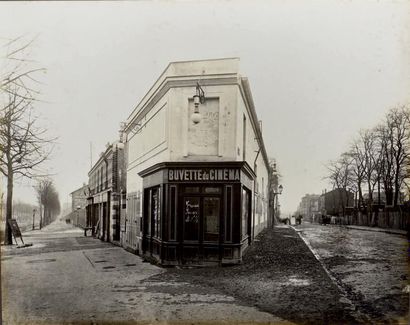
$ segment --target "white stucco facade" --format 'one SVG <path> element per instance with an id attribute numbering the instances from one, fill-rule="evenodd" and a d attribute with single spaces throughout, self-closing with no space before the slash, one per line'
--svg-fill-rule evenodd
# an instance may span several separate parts
<path id="1" fill-rule="evenodd" d="M 127 216 L 127 226 L 123 235 L 128 239 L 129 248 L 137 251 L 141 250 L 143 206 L 143 180 L 140 173 L 158 164 L 166 162 L 181 163 L 212 163 L 245 162 L 257 177 L 251 177 L 247 184 L 252 195 L 251 237 L 255 236 L 267 224 L 269 168 L 268 160 L 247 79 L 239 75 L 239 58 L 169 63 L 167 68 L 133 111 L 127 119 L 125 128 L 127 157 L 127 191 L 128 195 Z M 198 124 L 192 123 L 191 116 L 194 110 L 193 96 L 196 91 L 197 82 L 204 91 L 206 101 L 198 106 L 202 117 Z"/>

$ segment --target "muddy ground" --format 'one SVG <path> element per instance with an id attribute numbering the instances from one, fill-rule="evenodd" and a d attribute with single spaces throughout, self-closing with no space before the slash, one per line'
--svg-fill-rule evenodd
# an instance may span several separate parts
<path id="1" fill-rule="evenodd" d="M 258 237 L 254 244 L 248 249 L 241 265 L 221 267 L 187 268 L 173 268 L 158 276 L 161 281 L 182 281 L 216 289 L 234 297 L 245 305 L 255 306 L 262 311 L 268 312 L 288 321 L 300 324 L 342 324 L 363 322 L 364 320 L 355 312 L 354 308 L 344 296 L 336 284 L 332 282 L 322 267 L 302 240 L 292 228 L 278 227 L 273 230 L 264 230 Z M 155 276 L 149 280 L 155 280 Z"/>
<path id="2" fill-rule="evenodd" d="M 362 314 L 365 314 L 371 323 L 408 323 L 409 305 L 409 295 L 402 291 L 408 283 L 408 242 L 406 236 L 376 231 L 365 231 L 337 226 L 322 226 L 315 224 L 304 224 L 297 229 L 319 257 L 322 262 L 332 275 L 339 285 Z"/>

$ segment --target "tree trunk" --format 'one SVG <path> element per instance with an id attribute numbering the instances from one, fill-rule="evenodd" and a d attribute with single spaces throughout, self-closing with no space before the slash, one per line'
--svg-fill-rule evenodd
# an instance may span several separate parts
<path id="1" fill-rule="evenodd" d="M 6 211 L 6 215 L 5 236 L 5 244 L 7 245 L 11 245 L 13 244 L 12 237 L 12 232 L 8 221 L 13 218 L 12 217 L 12 212 L 13 192 L 13 174 L 11 170 L 10 172 L 10 167 L 8 171 L 7 184 L 7 192 Z"/>
<path id="2" fill-rule="evenodd" d="M 380 179 L 378 179 L 378 204 L 380 208 L 381 202 L 381 188 Z"/>
<path id="3" fill-rule="evenodd" d="M 400 188 L 398 178 L 398 176 L 396 176 L 394 184 L 394 199 L 393 203 L 394 207 L 397 207 L 398 205 L 398 201 L 400 193 Z"/>
<path id="4" fill-rule="evenodd" d="M 42 229 L 43 221 L 43 208 L 42 203 L 40 203 L 40 207 L 39 220 L 40 218 L 39 223 L 39 227 L 40 231 Z"/>
<path id="5" fill-rule="evenodd" d="M 359 210 L 361 210 L 363 203 L 363 195 L 361 187 L 361 183 L 358 184 L 359 196 L 359 202 L 358 206 Z"/>

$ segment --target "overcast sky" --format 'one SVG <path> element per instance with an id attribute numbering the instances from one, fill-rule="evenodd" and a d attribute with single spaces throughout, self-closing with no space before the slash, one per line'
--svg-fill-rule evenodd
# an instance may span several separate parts
<path id="1" fill-rule="evenodd" d="M 371 127 L 379 122 L 390 107 L 410 101 L 410 6 L 408 1 L 219 1 L 57 2 L 0 2 L 0 38 L 12 38 L 23 35 L 29 39 L 36 37 L 31 56 L 48 70 L 40 87 L 43 101 L 36 106 L 52 136 L 59 136 L 58 145 L 48 166 L 54 177 L 62 201 L 68 201 L 70 192 L 87 182 L 87 173 L 90 167 L 90 142 L 92 142 L 94 162 L 107 143 L 116 139 L 120 122 L 125 119 L 170 61 L 230 57 L 240 57 L 242 74 L 249 78 L 258 116 L 263 122 L 263 133 L 268 155 L 276 158 L 281 172 L 284 189 L 281 199 L 282 210 L 291 212 L 296 209 L 301 197 L 307 193 L 319 193 L 330 186 L 322 179 L 327 171 L 323 165 L 343 152 L 360 129 Z M 21 181 L 14 198 L 35 203 L 35 196 L 28 181 Z"/>

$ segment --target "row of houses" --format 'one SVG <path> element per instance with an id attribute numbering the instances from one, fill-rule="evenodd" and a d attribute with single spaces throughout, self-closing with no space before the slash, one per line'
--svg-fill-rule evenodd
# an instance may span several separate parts
<path id="1" fill-rule="evenodd" d="M 355 200 L 352 192 L 347 191 L 343 189 L 336 189 L 328 191 L 325 190 L 321 195 L 317 194 L 307 194 L 302 198 L 297 210 L 296 214 L 302 216 L 305 221 L 316 222 L 321 221 L 321 216 L 324 215 L 339 216 L 344 215 L 347 210 L 353 208 Z"/>
<path id="2" fill-rule="evenodd" d="M 192 263 L 199 264 L 208 263 L 233 264 L 241 261 L 244 250 L 268 223 L 269 212 L 270 167 L 248 80 L 239 74 L 239 58 L 178 62 L 170 63 L 148 92 L 122 124 L 119 138 L 107 145 L 105 150 L 89 171 L 87 188 L 78 190 L 86 193 L 86 227 L 90 227 L 96 237 L 122 246 L 128 250 L 155 260 L 160 264 L 169 265 Z"/>
<path id="3" fill-rule="evenodd" d="M 377 193 L 373 193 L 373 200 L 370 201 L 368 193 L 363 193 L 363 202 L 359 203 L 357 196 L 353 192 L 342 189 L 336 189 L 328 191 L 324 190 L 323 194 L 306 194 L 300 201 L 296 214 L 301 215 L 308 221 L 315 221 L 320 220 L 321 215 L 341 216 L 350 215 L 360 212 L 365 214 L 368 209 L 368 205 L 371 204 L 372 212 L 386 208 L 386 196 L 384 192 Z M 403 208 L 404 194 L 400 193 L 399 202 Z"/>

